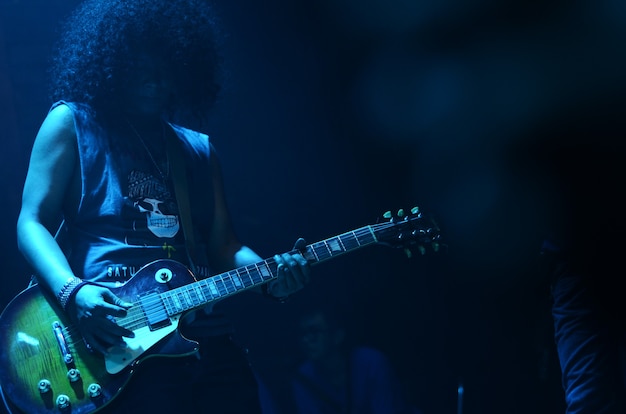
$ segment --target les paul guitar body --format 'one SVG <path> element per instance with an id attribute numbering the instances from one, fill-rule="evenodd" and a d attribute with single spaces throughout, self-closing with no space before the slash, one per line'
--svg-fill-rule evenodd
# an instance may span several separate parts
<path id="1" fill-rule="evenodd" d="M 156 355 L 182 356 L 191 354 L 197 350 L 197 343 L 184 338 L 176 331 L 181 313 L 155 315 L 153 321 L 145 319 L 152 313 L 151 308 L 159 305 L 151 303 L 162 293 L 195 282 L 193 276 L 183 265 L 173 261 L 165 260 L 152 263 L 142 268 L 127 284 L 114 290 L 115 294 L 135 305 L 126 318 L 121 318 L 118 323 L 130 326 L 135 333 L 135 338 L 127 339 L 128 348 L 115 350 L 107 357 L 89 350 L 76 328 L 72 325 L 54 299 L 37 286 L 32 286 L 16 296 L 4 311 L 0 320 L 2 335 L 0 362 L 0 378 L 4 398 L 25 413 L 64 413 L 81 414 L 94 412 L 105 406 L 119 394 L 141 361 Z M 161 279 L 164 272 L 167 280 Z"/>
<path id="2" fill-rule="evenodd" d="M 136 337 L 124 339 L 126 346 L 109 349 L 106 355 L 91 352 L 78 331 L 58 305 L 56 300 L 37 286 L 29 287 L 14 298 L 0 316 L 0 389 L 7 408 L 29 414 L 86 414 L 95 412 L 105 407 L 119 395 L 134 373 L 146 359 L 159 356 L 183 356 L 192 354 L 198 350 L 198 343 L 182 336 L 178 329 L 181 318 L 188 312 L 278 278 L 277 263 L 271 258 L 198 281 L 183 264 L 170 260 L 158 260 L 144 266 L 124 285 L 112 290 L 118 297 L 133 304 L 124 318 L 115 318 L 116 323 L 132 331 Z M 304 249 L 290 252 L 301 254 L 311 266 L 355 250 L 374 244 L 384 244 L 405 249 L 408 254 L 415 248 L 423 254 L 429 248 L 437 252 L 439 245 L 439 228 L 415 208 L 407 216 L 401 209 L 396 216 L 386 213 L 382 222 L 366 226 L 308 245 Z"/>

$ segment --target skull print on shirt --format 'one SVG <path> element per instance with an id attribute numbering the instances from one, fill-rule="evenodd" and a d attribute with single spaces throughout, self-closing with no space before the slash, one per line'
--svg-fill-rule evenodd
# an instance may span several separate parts
<path id="1" fill-rule="evenodd" d="M 158 238 L 174 238 L 178 233 L 180 226 L 177 204 L 171 193 L 165 185 L 158 179 L 152 175 L 139 171 L 134 170 L 129 174 L 128 181 L 128 198 L 136 210 L 144 215 L 146 220 L 146 226 L 151 233 Z"/>

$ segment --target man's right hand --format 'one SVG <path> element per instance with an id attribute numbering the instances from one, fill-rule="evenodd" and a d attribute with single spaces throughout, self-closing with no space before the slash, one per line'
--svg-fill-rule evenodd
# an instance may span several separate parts
<path id="1" fill-rule="evenodd" d="M 115 321 L 114 317 L 124 317 L 132 304 L 125 302 L 112 293 L 109 289 L 95 285 L 88 284 L 81 287 L 74 297 L 74 301 L 70 305 L 68 310 L 75 319 L 87 346 L 105 355 L 111 346 L 126 346 L 122 337 L 135 337 L 133 332 L 118 325 Z"/>

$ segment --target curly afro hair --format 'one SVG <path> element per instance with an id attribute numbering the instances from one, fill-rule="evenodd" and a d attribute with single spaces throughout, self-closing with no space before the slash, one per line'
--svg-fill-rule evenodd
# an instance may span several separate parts
<path id="1" fill-rule="evenodd" d="M 124 87 L 124 82 L 133 66 L 134 58 L 140 50 L 156 54 L 169 64 L 174 77 L 172 81 L 176 92 L 169 110 L 171 119 L 191 116 L 202 121 L 216 99 L 220 88 L 219 81 L 221 66 L 221 57 L 218 52 L 218 33 L 213 12 L 207 0 L 84 0 L 66 22 L 51 67 L 51 97 L 53 101 L 64 100 L 90 104 L 97 112 L 111 113 L 120 103 L 119 93 Z"/>

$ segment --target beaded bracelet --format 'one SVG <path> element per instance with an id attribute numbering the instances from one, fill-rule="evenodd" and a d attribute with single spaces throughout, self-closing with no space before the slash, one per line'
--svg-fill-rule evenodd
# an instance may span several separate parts
<path id="1" fill-rule="evenodd" d="M 74 277 L 70 277 L 63 286 L 57 295 L 58 300 L 63 310 L 66 310 L 67 305 L 72 297 L 77 293 L 78 289 L 87 283 L 78 278 Z"/>

